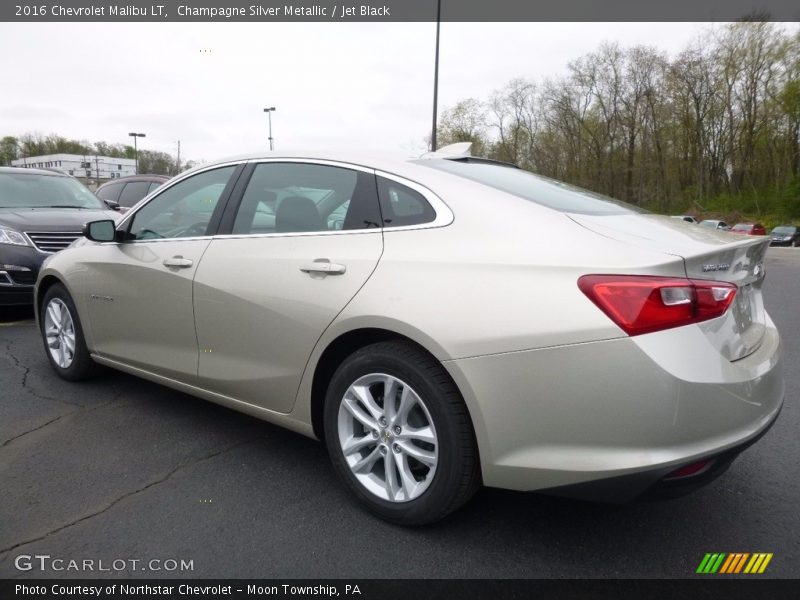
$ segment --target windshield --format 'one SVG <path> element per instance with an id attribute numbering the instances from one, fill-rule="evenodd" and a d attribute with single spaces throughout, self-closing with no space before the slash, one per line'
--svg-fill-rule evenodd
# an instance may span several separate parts
<path id="1" fill-rule="evenodd" d="M 796 227 L 792 226 L 777 226 L 772 231 L 773 234 L 792 235 L 796 232 Z"/>
<path id="2" fill-rule="evenodd" d="M 489 163 L 472 162 L 468 159 L 422 159 L 414 163 L 442 170 L 520 197 L 532 202 L 563 212 L 596 215 L 643 213 L 647 211 L 621 201 L 575 186 L 541 176 L 515 167 Z"/>
<path id="3" fill-rule="evenodd" d="M 57 208 L 100 209 L 106 209 L 105 205 L 84 186 L 76 180 L 68 177 L 21 173 L 0 173 L 0 208 L 40 208 L 53 207 Z"/>
<path id="4" fill-rule="evenodd" d="M 732 229 L 735 231 L 749 231 L 753 226 L 754 225 L 746 224 L 736 224 Z"/>

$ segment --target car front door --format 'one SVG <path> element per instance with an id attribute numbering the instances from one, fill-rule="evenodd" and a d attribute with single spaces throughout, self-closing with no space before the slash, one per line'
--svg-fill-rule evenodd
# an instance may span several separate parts
<path id="1" fill-rule="evenodd" d="M 126 241 L 97 245 L 91 261 L 84 265 L 89 319 L 95 352 L 103 357 L 182 381 L 193 381 L 197 374 L 197 349 L 192 302 L 192 284 L 198 265 L 222 214 L 222 205 L 234 182 L 237 165 L 230 165 L 204 171 L 182 180 L 169 187 L 138 210 L 122 224 Z"/>
<path id="2" fill-rule="evenodd" d="M 249 168 L 253 171 L 239 203 L 233 197 L 220 229 L 228 234 L 216 236 L 211 242 L 198 269 L 194 283 L 195 315 L 199 348 L 199 385 L 211 391 L 284 414 L 291 410 L 305 365 L 319 337 L 371 275 L 382 253 L 383 244 L 374 171 L 303 162 L 263 162 Z"/>

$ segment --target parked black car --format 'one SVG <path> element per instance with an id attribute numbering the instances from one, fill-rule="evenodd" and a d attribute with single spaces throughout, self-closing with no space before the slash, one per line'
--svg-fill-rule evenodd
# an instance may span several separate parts
<path id="1" fill-rule="evenodd" d="M 23 305 L 32 303 L 32 292 L 41 264 L 47 256 L 65 248 L 82 235 L 82 226 L 87 222 L 99 219 L 117 219 L 120 213 L 111 210 L 109 205 L 101 201 L 75 178 L 47 170 L 20 168 L 0 167 L 0 305 Z"/>
<path id="2" fill-rule="evenodd" d="M 770 246 L 789 246 L 800 247 L 800 227 L 791 225 L 780 225 L 773 229 L 770 234 L 771 237 Z"/>
<path id="3" fill-rule="evenodd" d="M 125 177 L 108 182 L 98 187 L 95 193 L 100 199 L 118 203 L 120 212 L 125 213 L 143 198 L 171 178 L 163 175 L 144 174 Z"/>

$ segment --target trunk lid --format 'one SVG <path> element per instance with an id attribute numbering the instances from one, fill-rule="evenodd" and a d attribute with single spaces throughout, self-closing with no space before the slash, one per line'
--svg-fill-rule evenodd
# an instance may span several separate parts
<path id="1" fill-rule="evenodd" d="M 764 261 L 770 239 L 765 236 L 745 236 L 709 229 L 663 216 L 646 214 L 598 215 L 570 214 L 571 219 L 595 233 L 641 248 L 681 257 L 684 262 L 686 276 L 690 278 L 736 283 L 738 289 L 733 304 L 722 317 L 698 324 L 713 345 L 723 356 L 732 361 L 745 357 L 758 348 L 765 332 L 766 322 L 762 291 L 765 270 Z"/>

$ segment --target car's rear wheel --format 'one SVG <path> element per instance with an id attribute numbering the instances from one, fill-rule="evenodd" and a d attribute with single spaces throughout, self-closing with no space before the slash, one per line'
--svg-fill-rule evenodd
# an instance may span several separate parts
<path id="1" fill-rule="evenodd" d="M 333 376 L 327 392 L 324 419 L 326 443 L 336 470 L 353 493 L 372 512 L 391 522 L 407 525 L 419 525 L 439 520 L 465 503 L 480 485 L 478 457 L 471 422 L 463 400 L 441 364 L 428 354 L 410 344 L 399 342 L 381 342 L 361 349 L 346 359 Z"/>
<path id="2" fill-rule="evenodd" d="M 40 319 L 41 332 L 48 360 L 59 376 L 67 380 L 74 381 L 86 379 L 96 375 L 102 368 L 92 360 L 86 345 L 82 327 L 74 304 L 67 290 L 60 284 L 55 284 L 47 290 L 41 306 Z"/>

